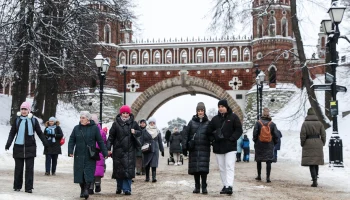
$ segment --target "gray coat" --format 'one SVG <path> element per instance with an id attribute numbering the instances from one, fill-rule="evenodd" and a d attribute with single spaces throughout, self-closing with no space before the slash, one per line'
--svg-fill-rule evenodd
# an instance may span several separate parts
<path id="1" fill-rule="evenodd" d="M 316 115 L 308 115 L 305 119 L 305 120 L 302 126 L 300 134 L 300 138 L 302 149 L 302 159 L 301 164 L 302 166 L 317 165 L 322 165 L 324 164 L 324 160 L 323 147 L 325 145 L 326 141 L 326 135 L 325 130 L 323 125 L 318 119 Z M 315 137 L 318 136 L 318 138 L 309 138 L 311 137 Z"/>
<path id="2" fill-rule="evenodd" d="M 145 153 L 143 155 L 143 166 L 146 167 L 149 163 L 150 167 L 158 167 L 159 156 L 159 152 L 164 152 L 164 148 L 163 146 L 161 134 L 159 130 L 158 131 L 158 135 L 154 138 L 153 139 L 149 133 L 148 133 L 146 129 L 143 129 L 142 131 L 142 135 L 140 140 L 142 145 L 146 144 L 147 143 L 151 143 L 152 149 L 151 147 L 151 152 Z"/>
<path id="3" fill-rule="evenodd" d="M 262 127 L 262 125 L 258 122 L 256 122 L 253 132 L 253 137 L 255 152 L 255 161 L 258 162 L 265 162 L 272 161 L 274 158 L 274 147 L 276 143 L 277 145 L 278 139 L 278 130 L 276 126 L 272 121 L 270 125 L 270 131 L 272 135 L 272 140 L 269 142 L 261 142 L 259 139 L 260 131 Z M 268 124 L 271 120 L 271 118 L 268 118 L 262 117 L 261 120 L 264 125 Z"/>
<path id="4" fill-rule="evenodd" d="M 84 183 L 83 180 L 87 183 L 92 183 L 94 179 L 94 175 L 96 166 L 96 160 L 90 159 L 88 150 L 87 145 L 91 146 L 95 151 L 96 147 L 96 142 L 97 142 L 104 156 L 107 157 L 108 153 L 106 147 L 100 134 L 100 132 L 93 120 L 90 120 L 90 124 L 86 125 L 81 125 L 79 122 L 79 125 L 75 126 L 70 136 L 68 144 L 68 154 L 74 154 L 74 183 Z M 85 137 L 81 136 L 83 131 L 84 136 Z"/>

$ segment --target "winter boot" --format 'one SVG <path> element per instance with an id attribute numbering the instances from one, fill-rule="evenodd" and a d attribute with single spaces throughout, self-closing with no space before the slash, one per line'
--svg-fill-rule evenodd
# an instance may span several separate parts
<path id="1" fill-rule="evenodd" d="M 259 180 L 260 182 L 261 178 L 261 174 L 257 174 L 259 175 L 255 178 L 255 180 Z"/>
<path id="2" fill-rule="evenodd" d="M 89 195 L 89 190 L 88 192 L 90 185 L 89 183 L 85 183 L 84 188 L 83 197 L 86 199 L 88 199 Z"/>
<path id="3" fill-rule="evenodd" d="M 314 182 L 312 184 L 311 187 L 317 187 L 318 183 L 317 182 L 317 177 L 313 177 L 312 181 Z"/>
<path id="4" fill-rule="evenodd" d="M 257 162 L 257 171 L 258 175 L 255 179 L 255 180 L 259 180 L 260 182 L 261 178 L 261 162 Z"/>
<path id="5" fill-rule="evenodd" d="M 156 175 L 156 168 L 155 167 L 153 168 L 152 166 L 152 182 L 157 182 Z"/>
<path id="6" fill-rule="evenodd" d="M 149 172 L 150 168 L 148 167 L 146 167 L 146 172 L 145 170 L 146 177 L 145 182 L 149 182 L 150 180 L 150 175 L 149 177 L 150 173 L 150 170 Z"/>
<path id="7" fill-rule="evenodd" d="M 96 193 L 101 192 L 101 184 L 100 183 L 96 183 L 95 190 Z"/>
<path id="8" fill-rule="evenodd" d="M 81 189 L 80 195 L 80 198 L 84 198 L 84 184 L 82 183 L 79 184 Z"/>
<path id="9" fill-rule="evenodd" d="M 199 174 L 195 174 L 194 176 L 195 182 L 195 190 L 194 188 L 193 193 L 200 193 L 200 175 Z"/>

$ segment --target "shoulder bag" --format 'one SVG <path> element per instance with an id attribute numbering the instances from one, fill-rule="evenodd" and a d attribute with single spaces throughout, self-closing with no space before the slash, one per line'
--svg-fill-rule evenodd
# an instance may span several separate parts
<path id="1" fill-rule="evenodd" d="M 90 159 L 98 161 L 99 159 L 100 161 L 100 158 L 99 153 L 97 149 L 93 150 L 93 148 L 91 146 L 87 145 L 84 135 L 84 134 L 82 130 L 80 130 L 83 137 L 85 143 L 87 147 L 89 153 Z"/>

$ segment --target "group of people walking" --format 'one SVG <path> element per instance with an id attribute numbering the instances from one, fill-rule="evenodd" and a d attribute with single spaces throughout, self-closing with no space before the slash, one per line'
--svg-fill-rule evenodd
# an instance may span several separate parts
<path id="1" fill-rule="evenodd" d="M 80 185 L 80 197 L 87 199 L 90 194 L 101 191 L 101 179 L 104 175 L 105 169 L 105 160 L 110 156 L 113 160 L 113 169 L 112 178 L 116 179 L 116 194 L 131 195 L 131 190 L 132 179 L 137 175 L 145 174 L 145 182 L 157 182 L 157 170 L 160 155 L 164 157 L 164 150 L 161 133 L 158 128 L 154 117 L 136 122 L 129 106 L 125 105 L 120 108 L 107 137 L 107 133 L 101 129 L 97 116 L 85 111 L 80 112 L 80 122 L 74 128 L 69 138 L 68 147 L 68 157 L 74 157 L 74 182 Z M 207 194 L 207 177 L 209 173 L 211 145 L 218 165 L 223 188 L 219 193 L 232 195 L 234 183 L 235 161 L 239 162 L 241 158 L 241 152 L 237 153 L 237 146 L 244 151 L 243 161 L 249 162 L 249 140 L 246 135 L 242 135 L 243 131 L 241 121 L 229 106 L 227 100 L 219 100 L 218 105 L 218 113 L 211 121 L 207 118 L 205 104 L 200 101 L 197 105 L 195 114 L 180 135 L 176 130 L 170 136 L 166 135 L 170 145 L 181 146 L 179 150 L 172 151 L 172 153 L 188 153 L 188 174 L 193 175 L 195 183 L 193 193 L 200 193 Z M 36 143 L 34 137 L 34 131 L 45 146 L 44 153 L 46 157 L 46 170 L 45 175 L 56 174 L 57 157 L 61 152 L 60 140 L 64 136 L 56 118 L 52 117 L 45 124 L 46 128 L 42 132 L 38 121 L 30 112 L 31 105 L 27 102 L 23 102 L 17 119 L 12 125 L 5 148 L 8 151 L 14 139 L 13 156 L 15 163 L 14 183 L 13 188 L 16 192 L 21 190 L 23 182 L 23 171 L 24 163 L 26 164 L 25 185 L 25 192 L 32 193 L 33 186 L 34 160 L 36 156 Z M 262 162 L 266 162 L 266 182 L 271 182 L 271 162 L 277 162 L 277 146 L 282 135 L 272 121 L 268 108 L 264 108 L 261 119 L 256 122 L 253 132 L 253 138 L 255 153 L 255 160 L 257 164 L 257 175 L 256 180 L 260 181 L 262 178 L 261 174 Z M 309 166 L 313 183 L 311 187 L 317 187 L 318 165 L 324 165 L 322 148 L 325 144 L 326 135 L 323 125 L 318 121 L 311 107 L 302 127 L 300 135 L 302 149 L 302 166 Z M 173 142 L 179 140 L 179 145 Z"/>

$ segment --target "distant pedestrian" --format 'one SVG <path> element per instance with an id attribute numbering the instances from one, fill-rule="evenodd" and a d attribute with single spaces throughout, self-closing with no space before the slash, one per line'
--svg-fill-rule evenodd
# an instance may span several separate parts
<path id="1" fill-rule="evenodd" d="M 131 188 L 132 180 L 135 176 L 136 153 L 138 146 L 138 138 L 141 134 L 140 128 L 138 124 L 134 119 L 134 115 L 131 113 L 131 109 L 128 105 L 124 105 L 120 108 L 119 112 L 114 121 L 111 128 L 110 128 L 107 146 L 109 153 L 113 155 L 113 170 L 112 178 L 117 180 L 117 187 L 116 194 L 121 194 L 122 190 L 125 195 L 131 195 Z M 111 151 L 113 145 L 113 154 Z"/>
<path id="2" fill-rule="evenodd" d="M 96 149 L 98 149 L 100 158 L 101 159 L 96 161 L 96 167 L 94 177 L 94 181 L 90 186 L 89 190 L 89 194 L 94 194 L 94 188 L 96 193 L 101 192 L 101 182 L 105 172 L 105 160 L 100 148 L 97 142 L 96 143 Z M 100 132 L 100 134 L 105 145 L 107 144 L 106 140 L 107 140 L 106 132 L 100 126 L 98 118 L 96 114 L 92 114 L 91 117 L 97 126 Z"/>
<path id="3" fill-rule="evenodd" d="M 60 141 L 63 136 L 64 136 L 62 130 L 60 126 L 60 122 L 54 117 L 50 117 L 48 121 L 45 124 L 46 128 L 44 130 L 44 134 L 49 144 L 49 146 L 44 148 L 45 160 L 46 165 L 45 166 L 46 170 L 45 175 L 50 175 L 50 169 L 52 176 L 56 175 L 56 171 L 58 156 L 60 154 L 62 154 Z"/>
<path id="4" fill-rule="evenodd" d="M 274 157 L 273 162 L 277 163 L 275 162 L 277 162 L 277 158 L 278 152 L 276 151 L 280 150 L 281 146 L 281 142 L 282 134 L 280 130 L 277 130 L 278 136 L 278 141 L 277 143 L 274 147 Z"/>
<path id="5" fill-rule="evenodd" d="M 243 138 L 243 134 L 237 141 L 237 151 L 236 158 L 236 162 L 240 162 L 241 160 L 242 146 Z"/>
<path id="6" fill-rule="evenodd" d="M 257 163 L 257 171 L 258 175 L 255 179 L 259 181 L 261 180 L 261 174 L 262 162 L 266 162 L 266 179 L 267 183 L 271 182 L 270 178 L 271 170 L 271 164 L 274 158 L 274 147 L 278 140 L 278 136 L 276 124 L 272 122 L 269 112 L 269 108 L 264 108 L 262 114 L 261 119 L 256 122 L 254 128 L 253 133 L 253 137 L 255 152 L 255 160 Z"/>
<path id="7" fill-rule="evenodd" d="M 171 131 L 169 130 L 167 130 L 165 135 L 165 139 L 167 143 L 167 147 L 169 147 L 169 142 L 171 134 Z"/>
<path id="8" fill-rule="evenodd" d="M 210 156 L 210 141 L 206 133 L 209 122 L 208 118 L 206 114 L 206 110 L 205 106 L 203 102 L 198 102 L 196 109 L 196 115 L 194 115 L 188 125 L 184 131 L 183 147 L 187 147 L 184 151 L 189 151 L 188 170 L 188 174 L 194 175 L 195 184 L 195 188 L 192 193 L 200 193 L 200 186 L 202 186 L 202 193 L 207 195 L 207 176 L 209 172 Z"/>
<path id="9" fill-rule="evenodd" d="M 312 107 L 307 111 L 307 115 L 301 129 L 300 136 L 300 140 L 302 148 L 302 155 L 301 166 L 309 166 L 310 172 L 312 179 L 313 183 L 312 183 L 311 187 L 317 187 L 318 183 L 317 184 L 318 172 L 318 166 L 324 164 L 324 160 L 323 147 L 326 142 L 326 133 L 323 125 L 318 119 Z"/>
<path id="10" fill-rule="evenodd" d="M 141 145 L 150 144 L 150 150 L 147 152 L 143 152 L 143 167 L 145 168 L 146 176 L 145 181 L 148 182 L 150 181 L 150 168 L 152 171 L 152 182 L 157 182 L 156 174 L 156 170 L 158 166 L 159 160 L 159 153 L 160 151 L 163 158 L 164 156 L 164 149 L 162 140 L 161 133 L 156 124 L 156 120 L 153 116 L 148 119 L 148 124 L 145 129 L 142 130 Z"/>
<path id="11" fill-rule="evenodd" d="M 244 136 L 241 146 L 242 144 L 243 153 L 244 151 L 243 160 L 245 162 L 249 162 L 250 152 L 250 143 L 249 139 L 245 133 Z"/>
<path id="12" fill-rule="evenodd" d="M 170 138 L 170 153 L 175 154 L 176 158 L 174 164 L 175 165 L 180 165 L 180 154 L 182 153 L 182 149 L 181 145 L 182 141 L 182 137 L 180 133 L 179 132 L 177 127 L 176 126 L 173 130 L 173 132 Z"/>
<path id="13" fill-rule="evenodd" d="M 88 191 L 95 178 L 94 176 L 96 167 L 96 160 L 92 159 L 90 156 L 89 148 L 96 152 L 96 142 L 97 142 L 102 152 L 104 157 L 107 158 L 108 154 L 106 147 L 100 133 L 99 129 L 91 118 L 91 114 L 87 111 L 80 111 L 80 120 L 79 124 L 75 126 L 70 136 L 68 144 L 68 153 L 69 157 L 74 157 L 74 183 L 79 183 L 81 189 L 80 193 L 80 197 L 86 199 L 90 196 Z"/>
<path id="14" fill-rule="evenodd" d="M 145 175 L 145 170 L 143 166 L 143 157 L 141 149 L 141 147 L 138 147 L 137 151 L 136 152 L 136 175 Z M 141 119 L 139 122 L 139 124 L 141 131 L 141 133 L 140 140 L 142 136 L 142 130 L 146 129 L 147 123 L 145 119 Z"/>
<path id="15" fill-rule="evenodd" d="M 213 144 L 213 151 L 216 155 L 217 162 L 219 167 L 221 179 L 223 186 L 222 191 L 221 189 L 220 194 L 227 194 L 231 195 L 233 192 L 234 177 L 235 169 L 235 160 L 237 149 L 237 139 L 241 137 L 243 131 L 241 122 L 239 118 L 232 110 L 229 106 L 227 100 L 223 99 L 218 102 L 218 115 L 214 116 L 209 124 L 207 132 L 210 136 L 212 136 L 216 139 L 212 142 Z"/>
<path id="16" fill-rule="evenodd" d="M 30 113 L 31 109 L 31 106 L 29 102 L 23 102 L 20 107 L 20 112 L 17 112 L 17 116 L 18 116 L 12 124 L 11 128 L 5 148 L 6 152 L 9 149 L 14 139 L 15 139 L 13 150 L 13 157 L 15 161 L 14 180 L 13 189 L 17 192 L 21 190 L 23 182 L 23 176 L 24 162 L 26 166 L 25 173 L 25 192 L 32 193 L 34 178 L 34 159 L 36 156 L 36 149 L 37 149 L 34 131 L 38 136 L 46 148 L 48 143 L 40 127 L 38 120 Z"/>

